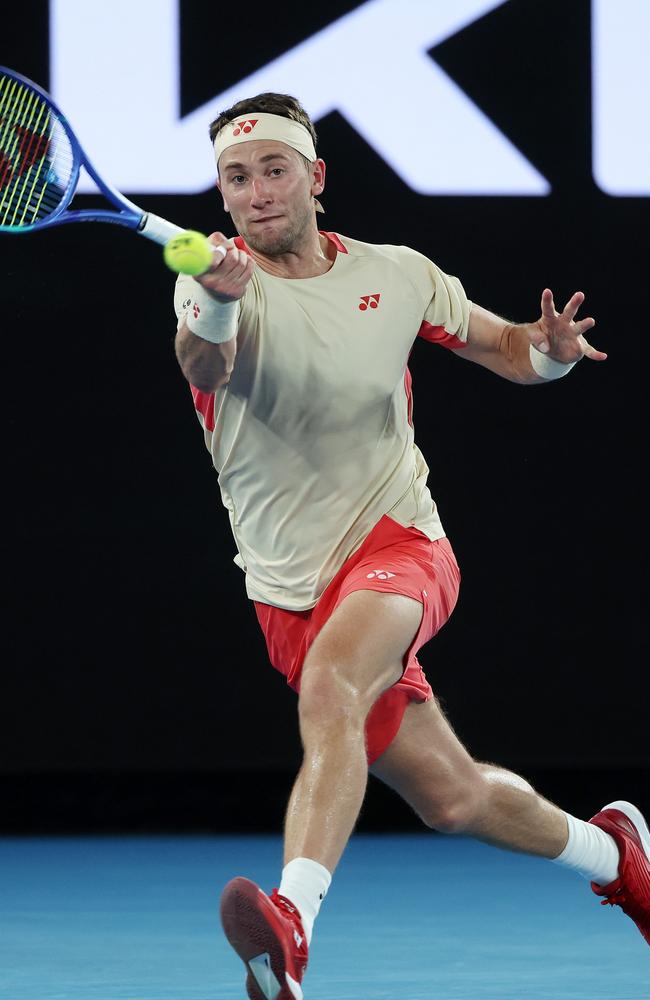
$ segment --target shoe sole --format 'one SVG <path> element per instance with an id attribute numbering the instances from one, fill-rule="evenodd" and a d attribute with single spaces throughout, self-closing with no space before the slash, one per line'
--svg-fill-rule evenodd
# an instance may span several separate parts
<path id="1" fill-rule="evenodd" d="M 284 952 L 276 933 L 265 917 L 258 904 L 260 890 L 255 884 L 244 878 L 235 878 L 226 887 L 222 895 L 220 907 L 222 925 L 227 939 L 246 966 L 248 973 L 246 985 L 249 1000 L 303 1000 L 303 993 L 299 984 L 287 973 Z"/>
<path id="2" fill-rule="evenodd" d="M 637 807 L 626 801 L 615 801 L 603 807 L 602 812 L 611 809 L 615 809 L 623 813 L 629 818 L 636 828 L 639 834 L 646 857 L 650 860 L 650 830 L 643 815 Z"/>

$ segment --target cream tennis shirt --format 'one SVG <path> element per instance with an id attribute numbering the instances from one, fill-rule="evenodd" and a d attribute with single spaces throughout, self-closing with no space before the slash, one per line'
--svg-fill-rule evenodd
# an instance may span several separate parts
<path id="1" fill-rule="evenodd" d="M 414 440 L 407 358 L 417 335 L 452 348 L 462 348 L 467 337 L 470 305 L 459 280 L 445 274 L 422 254 L 403 246 L 373 245 L 327 233 L 339 251 L 331 269 L 323 275 L 302 279 L 275 278 L 257 266 L 240 305 L 237 357 L 229 383 L 208 395 L 193 389 L 195 405 L 212 458 L 238 550 L 235 561 L 245 572 L 248 597 L 292 611 L 311 608 L 339 569 L 385 513 L 404 526 L 414 526 L 433 540 L 445 535 L 427 484 L 428 467 Z M 174 302 L 180 325 L 192 302 L 194 279 L 179 275 Z"/>

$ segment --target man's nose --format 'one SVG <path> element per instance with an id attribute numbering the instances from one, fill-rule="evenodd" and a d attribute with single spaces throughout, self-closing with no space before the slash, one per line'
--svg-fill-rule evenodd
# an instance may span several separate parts
<path id="1" fill-rule="evenodd" d="M 257 178 L 252 181 L 252 189 L 251 200 L 253 204 L 258 203 L 265 203 L 271 200 L 269 188 L 267 181 L 263 178 Z"/>

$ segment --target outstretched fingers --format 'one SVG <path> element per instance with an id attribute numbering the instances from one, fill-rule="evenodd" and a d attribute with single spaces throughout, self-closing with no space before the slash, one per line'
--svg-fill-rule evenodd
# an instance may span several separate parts
<path id="1" fill-rule="evenodd" d="M 569 321 L 573 320 L 578 310 L 584 301 L 585 297 L 584 293 L 580 291 L 576 291 L 571 297 L 565 306 L 562 315 Z"/>
<path id="2" fill-rule="evenodd" d="M 539 326 L 541 335 L 531 338 L 535 347 L 545 353 L 558 346 L 561 342 L 576 341 L 583 356 L 598 361 L 606 360 L 607 355 L 590 345 L 585 338 L 585 334 L 595 326 L 595 319 L 591 317 L 576 321 L 575 316 L 585 300 L 585 293 L 579 290 L 571 296 L 561 313 L 556 310 L 552 290 L 548 288 L 543 290 L 541 302 L 542 316 Z"/>
<path id="3" fill-rule="evenodd" d="M 583 355 L 591 360 L 598 361 L 603 361 L 607 359 L 607 354 L 595 348 L 587 342 L 584 336 L 580 335 L 578 339 L 583 351 Z M 592 321 L 592 327 L 594 324 Z"/>
<path id="4" fill-rule="evenodd" d="M 552 291 L 547 288 L 542 292 L 541 305 L 542 315 L 545 320 L 554 320 L 558 315 L 557 310 L 556 312 Z"/>
<path id="5" fill-rule="evenodd" d="M 578 310 L 585 300 L 584 292 L 578 291 L 570 298 L 563 311 L 562 316 L 569 322 L 573 322 L 573 328 L 583 352 L 583 356 L 587 357 L 591 360 L 601 361 L 607 359 L 607 354 L 595 348 L 586 341 L 584 334 L 595 326 L 596 322 L 592 316 L 581 320 L 575 321 L 575 317 Z"/>

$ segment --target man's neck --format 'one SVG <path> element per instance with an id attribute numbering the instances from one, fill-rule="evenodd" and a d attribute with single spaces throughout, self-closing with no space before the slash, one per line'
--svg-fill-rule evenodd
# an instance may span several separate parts
<path id="1" fill-rule="evenodd" d="M 298 248 L 293 251 L 275 256 L 268 256 L 250 247 L 250 251 L 255 261 L 265 272 L 278 277 L 298 279 L 318 276 L 326 273 L 332 266 L 336 257 L 336 248 L 328 238 L 316 232 L 305 247 Z"/>

